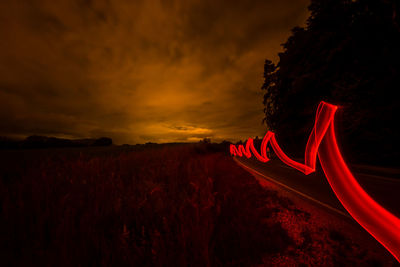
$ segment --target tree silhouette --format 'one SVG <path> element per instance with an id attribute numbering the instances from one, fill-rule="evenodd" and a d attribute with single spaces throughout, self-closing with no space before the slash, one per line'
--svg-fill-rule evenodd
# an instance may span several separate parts
<path id="1" fill-rule="evenodd" d="M 307 137 L 312 127 L 314 112 L 318 104 L 322 100 L 340 105 L 338 125 L 346 155 L 354 162 L 397 164 L 396 160 L 399 156 L 399 145 L 397 128 L 399 109 L 397 93 L 400 83 L 400 49 L 399 7 L 396 1 L 380 0 L 312 0 L 309 6 L 310 16 L 305 27 L 295 27 L 287 41 L 283 44 L 284 52 L 279 54 L 279 61 L 276 66 L 269 60 L 264 61 L 264 82 L 262 89 L 266 91 L 264 96 L 265 114 L 265 123 L 269 129 L 275 131 L 282 142 L 294 155 L 302 156 Z"/>

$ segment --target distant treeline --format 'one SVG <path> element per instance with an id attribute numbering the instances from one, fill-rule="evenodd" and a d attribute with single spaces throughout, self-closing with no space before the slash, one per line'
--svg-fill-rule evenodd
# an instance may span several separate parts
<path id="1" fill-rule="evenodd" d="M 5 137 L 0 137 L 0 149 L 24 149 L 47 148 L 51 148 L 74 147 L 81 147 L 104 146 L 108 146 L 112 145 L 112 139 L 107 137 L 103 137 L 96 139 L 75 139 L 75 140 L 52 137 L 32 135 L 23 140 L 16 140 Z"/>
<path id="2" fill-rule="evenodd" d="M 279 143 L 293 156 L 304 156 L 304 148 L 314 122 L 316 109 L 320 101 L 325 101 L 339 106 L 335 121 L 337 134 L 345 156 L 352 162 L 376 164 L 397 165 L 400 157 L 398 127 L 400 108 L 398 93 L 400 88 L 400 7 L 399 1 L 389 0 L 312 0 L 309 8 L 310 16 L 305 27 L 297 27 L 292 30 L 292 34 L 283 45 L 284 51 L 279 54 L 279 62 L 275 64 L 269 60 L 265 60 L 264 73 L 265 80 L 262 88 L 265 92 L 264 100 L 265 110 L 265 121 L 268 128 L 276 133 Z"/>

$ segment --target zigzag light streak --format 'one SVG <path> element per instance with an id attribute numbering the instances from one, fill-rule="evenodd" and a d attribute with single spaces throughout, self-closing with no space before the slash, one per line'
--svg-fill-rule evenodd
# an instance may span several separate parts
<path id="1" fill-rule="evenodd" d="M 230 155 L 250 158 L 252 153 L 259 161 L 264 162 L 270 161 L 267 155 L 267 146 L 270 145 L 280 160 L 286 164 L 302 172 L 307 175 L 315 171 L 317 154 L 322 168 L 329 183 L 335 194 L 343 206 L 356 221 L 378 241 L 400 262 L 400 219 L 388 211 L 374 200 L 360 185 L 351 173 L 342 156 L 338 147 L 334 130 L 334 116 L 338 107 L 325 102 L 321 102 L 318 107 L 314 126 L 307 143 L 305 151 L 305 164 L 294 161 L 285 154 L 277 143 L 274 133 L 269 131 L 264 137 L 261 146 L 261 154 L 254 147 L 253 139 L 249 138 L 246 143 L 246 146 L 240 145 L 230 145 Z"/>

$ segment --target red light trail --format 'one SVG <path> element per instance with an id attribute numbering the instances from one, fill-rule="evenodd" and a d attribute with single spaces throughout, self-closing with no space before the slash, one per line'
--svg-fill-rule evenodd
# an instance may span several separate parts
<path id="1" fill-rule="evenodd" d="M 260 154 L 255 148 L 252 137 L 248 139 L 245 147 L 242 145 L 230 145 L 230 151 L 231 155 L 250 158 L 252 153 L 259 161 L 264 162 L 270 161 L 267 155 L 267 146 L 270 145 L 280 160 L 286 164 L 302 172 L 307 175 L 315 171 L 317 154 L 322 168 L 329 183 L 336 196 L 344 207 L 355 220 L 378 241 L 400 262 L 400 219 L 388 211 L 374 200 L 360 185 L 351 173 L 340 152 L 336 139 L 334 128 L 334 116 L 338 107 L 325 102 L 321 102 L 318 107 L 314 126 L 307 143 L 305 150 L 305 164 L 293 160 L 286 155 L 277 143 L 274 132 L 267 132 L 262 141 Z"/>

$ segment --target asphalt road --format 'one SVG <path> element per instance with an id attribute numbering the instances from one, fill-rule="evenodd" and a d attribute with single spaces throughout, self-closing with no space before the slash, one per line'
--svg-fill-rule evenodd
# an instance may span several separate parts
<path id="1" fill-rule="evenodd" d="M 242 157 L 234 157 L 237 163 L 249 171 L 260 175 L 265 179 L 272 181 L 289 191 L 296 193 L 310 200 L 345 216 L 349 216 L 347 212 L 336 197 L 333 192 L 320 166 L 317 166 L 316 172 L 308 175 L 306 175 L 286 165 L 277 159 L 273 159 L 266 163 L 259 162 L 253 157 L 249 159 Z M 371 195 L 374 199 L 388 210 L 398 217 L 400 217 L 400 176 L 398 176 L 397 170 L 393 171 L 384 171 L 384 169 L 378 170 L 375 168 L 367 166 L 363 167 L 357 166 L 350 166 L 350 169 L 357 180 L 367 193 Z"/>

